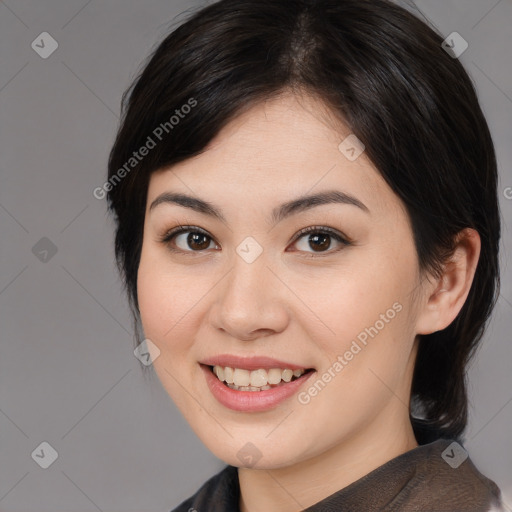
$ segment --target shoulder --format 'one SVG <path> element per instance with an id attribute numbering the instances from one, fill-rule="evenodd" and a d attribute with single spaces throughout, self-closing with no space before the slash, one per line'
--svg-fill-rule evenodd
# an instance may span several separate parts
<path id="1" fill-rule="evenodd" d="M 472 462 L 462 444 L 454 440 L 439 439 L 433 442 L 421 445 L 394 458 L 319 504 L 324 508 L 310 508 L 311 512 L 329 509 L 338 510 L 333 507 L 343 505 L 343 510 L 352 511 L 409 512 L 414 510 L 420 512 L 504 512 L 499 488 L 494 482 L 481 474 Z"/>
<path id="2" fill-rule="evenodd" d="M 170 512 L 215 512 L 219 511 L 232 512 L 238 512 L 239 490 L 237 468 L 233 466 L 227 466 L 211 478 L 192 496 L 183 502 Z"/>
<path id="3" fill-rule="evenodd" d="M 406 492 L 403 496 L 409 495 L 417 504 L 428 503 L 440 511 L 456 511 L 479 512 L 498 511 L 502 510 L 501 493 L 496 483 L 485 476 L 476 468 L 462 444 L 454 440 L 440 439 L 438 441 L 418 447 L 418 455 L 422 455 L 421 460 L 417 467 L 417 473 L 410 483 L 410 494 Z"/>

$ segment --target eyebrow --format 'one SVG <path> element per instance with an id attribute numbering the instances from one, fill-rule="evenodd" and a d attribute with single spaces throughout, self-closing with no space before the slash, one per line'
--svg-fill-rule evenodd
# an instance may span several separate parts
<path id="1" fill-rule="evenodd" d="M 303 196 L 285 203 L 277 207 L 272 211 L 271 218 L 271 222 L 275 224 L 292 215 L 315 207 L 321 205 L 338 203 L 339 204 L 353 205 L 365 212 L 370 213 L 369 209 L 358 199 L 346 193 L 336 190 L 331 190 L 316 194 Z M 214 217 L 225 223 L 226 219 L 220 210 L 211 203 L 207 201 L 180 193 L 165 192 L 158 196 L 151 204 L 149 210 L 151 211 L 161 204 L 172 203 Z"/>

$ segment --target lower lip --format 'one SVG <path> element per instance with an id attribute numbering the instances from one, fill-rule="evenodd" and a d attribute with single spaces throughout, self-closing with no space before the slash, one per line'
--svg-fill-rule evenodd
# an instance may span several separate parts
<path id="1" fill-rule="evenodd" d="M 222 405 L 233 410 L 247 412 L 256 412 L 269 410 L 275 407 L 288 398 L 295 394 L 298 390 L 311 376 L 315 372 L 311 371 L 292 381 L 267 390 L 259 391 L 239 391 L 230 388 L 222 382 L 214 375 L 209 366 L 199 364 L 204 373 L 208 387 L 213 395 Z"/>

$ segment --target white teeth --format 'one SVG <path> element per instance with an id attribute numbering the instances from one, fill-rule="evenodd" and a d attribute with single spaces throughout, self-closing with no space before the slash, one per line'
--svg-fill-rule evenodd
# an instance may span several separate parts
<path id="1" fill-rule="evenodd" d="M 234 373 L 233 369 L 229 367 L 225 367 L 224 370 L 224 380 L 226 383 L 233 384 L 234 382 L 233 377 L 233 373 Z"/>
<path id="2" fill-rule="evenodd" d="M 268 383 L 270 384 L 274 384 L 274 385 L 278 384 L 281 380 L 282 371 L 279 369 L 270 369 L 268 372 Z"/>
<path id="3" fill-rule="evenodd" d="M 235 385 L 238 386 L 248 386 L 250 383 L 250 373 L 248 370 L 235 368 L 233 374 L 233 380 Z"/>
<path id="4" fill-rule="evenodd" d="M 217 366 L 214 367 L 214 372 L 219 379 L 219 380 L 223 381 L 225 376 L 224 375 L 224 371 L 223 367 Z"/>
<path id="5" fill-rule="evenodd" d="M 220 380 L 225 382 L 230 388 L 243 391 L 257 391 L 270 389 L 272 385 L 278 385 L 282 380 L 286 383 L 290 382 L 294 376 L 296 379 L 305 373 L 305 369 L 299 369 L 295 370 L 274 368 L 269 370 L 261 369 L 251 371 L 237 368 L 214 366 L 212 371 Z"/>
<path id="6" fill-rule="evenodd" d="M 258 369 L 260 370 L 251 371 L 250 376 L 250 380 L 251 386 L 257 387 L 261 387 L 265 385 L 267 385 L 267 372 L 263 369 Z"/>
<path id="7" fill-rule="evenodd" d="M 284 369 L 282 373 L 282 379 L 286 382 L 290 382 L 292 378 L 293 374 L 293 371 L 290 369 Z"/>
<path id="8" fill-rule="evenodd" d="M 269 389 L 271 389 L 271 386 L 267 385 L 261 387 L 247 386 L 237 386 L 233 384 L 226 384 L 232 389 L 242 391 L 261 391 Z"/>

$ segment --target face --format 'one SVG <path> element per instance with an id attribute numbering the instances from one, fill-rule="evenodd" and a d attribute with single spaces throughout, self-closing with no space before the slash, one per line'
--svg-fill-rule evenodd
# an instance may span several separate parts
<path id="1" fill-rule="evenodd" d="M 253 107 L 226 126 L 203 154 L 153 174 L 149 184 L 142 251 L 138 275 L 138 298 L 145 335 L 161 350 L 153 364 L 161 383 L 201 440 L 217 456 L 231 465 L 276 468 L 317 457 L 360 436 L 375 437 L 384 428 L 395 429 L 407 422 L 410 386 L 415 354 L 415 329 L 421 293 L 420 273 L 409 219 L 402 204 L 364 154 L 350 150 L 350 144 L 339 146 L 351 131 L 334 123 L 323 105 L 313 98 L 284 95 Z M 180 200 L 170 194 L 186 195 L 208 204 Z M 296 202 L 302 198 L 320 194 L 316 201 Z"/>

